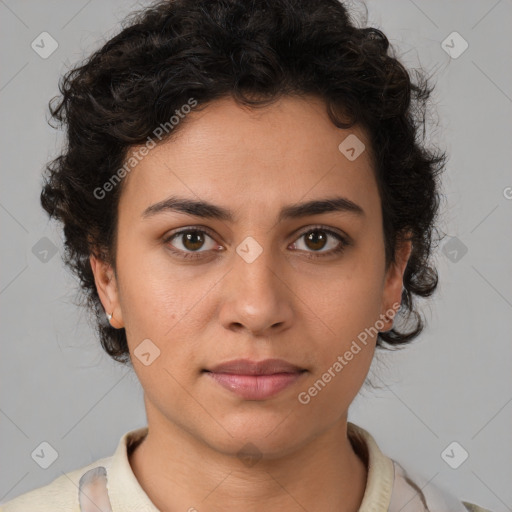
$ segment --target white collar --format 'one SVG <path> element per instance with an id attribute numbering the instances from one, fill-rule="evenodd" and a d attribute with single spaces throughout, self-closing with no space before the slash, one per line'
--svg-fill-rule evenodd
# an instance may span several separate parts
<path id="1" fill-rule="evenodd" d="M 106 465 L 107 473 L 107 488 L 113 512 L 159 512 L 140 485 L 133 472 L 128 459 L 128 449 L 138 442 L 147 435 L 148 426 L 124 433 L 115 452 Z M 349 438 L 356 445 L 356 449 L 365 459 L 368 471 L 368 476 L 365 491 L 359 512 L 387 512 L 391 499 L 394 477 L 394 470 L 393 461 L 383 454 L 372 436 L 364 429 L 350 422 L 347 422 L 347 431 Z"/>

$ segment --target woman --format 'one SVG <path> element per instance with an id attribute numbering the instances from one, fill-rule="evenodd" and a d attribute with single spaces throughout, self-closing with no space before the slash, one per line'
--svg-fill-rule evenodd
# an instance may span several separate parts
<path id="1" fill-rule="evenodd" d="M 438 276 L 429 259 L 439 201 L 438 180 L 446 156 L 422 146 L 419 136 L 430 88 L 420 74 L 415 83 L 389 49 L 387 37 L 377 29 L 354 27 L 344 6 L 336 0 L 214 0 L 165 0 L 134 14 L 119 34 L 63 79 L 61 100 L 51 109 L 55 119 L 67 125 L 68 144 L 63 154 L 50 163 L 41 199 L 47 214 L 63 223 L 66 242 L 66 262 L 79 276 L 83 290 L 97 316 L 101 345 L 114 360 L 132 366 L 143 387 L 148 426 L 124 434 L 115 453 L 2 505 L 2 512 L 79 510 L 124 512 L 241 510 L 362 512 L 369 511 L 485 511 L 432 485 L 426 486 L 381 451 L 370 433 L 347 420 L 348 409 L 364 382 L 376 350 L 405 344 L 417 337 L 424 326 L 413 299 L 433 294 Z"/>

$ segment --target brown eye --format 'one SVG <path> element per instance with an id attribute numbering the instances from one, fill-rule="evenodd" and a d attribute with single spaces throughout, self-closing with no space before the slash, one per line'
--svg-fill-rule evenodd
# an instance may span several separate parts
<path id="1" fill-rule="evenodd" d="M 347 246 L 351 245 L 350 240 L 338 233 L 332 230 L 321 227 L 310 228 L 302 233 L 297 240 L 304 240 L 301 242 L 293 242 L 293 249 L 298 249 L 307 253 L 307 257 L 312 258 L 316 258 L 333 255 L 342 252 Z M 210 234 L 203 229 L 189 228 L 173 233 L 163 241 L 168 245 L 169 250 L 181 258 L 186 259 L 195 259 L 202 258 L 204 254 L 214 249 L 222 250 L 222 247 L 218 245 Z M 208 240 L 210 240 L 210 245 L 208 248 Z"/>
<path id="2" fill-rule="evenodd" d="M 182 239 L 182 243 L 185 248 L 192 251 L 196 251 L 201 248 L 204 243 L 205 238 L 203 233 L 198 231 L 189 231 L 191 232 L 181 233 Z"/>
<path id="3" fill-rule="evenodd" d="M 310 232 L 305 235 L 305 244 L 310 248 L 316 251 L 324 248 L 328 240 L 329 235 L 326 235 L 325 231 L 318 230 Z"/>
<path id="4" fill-rule="evenodd" d="M 344 237 L 336 232 L 322 227 L 317 227 L 304 232 L 299 236 L 298 240 L 303 240 L 302 244 L 294 241 L 293 245 L 295 249 L 304 250 L 310 253 L 314 253 L 307 256 L 312 258 L 332 255 L 341 252 L 346 246 L 350 245 L 349 241 Z M 327 246 L 327 250 L 322 250 L 326 248 Z"/>
<path id="5" fill-rule="evenodd" d="M 169 236 L 164 242 L 169 245 L 169 249 L 174 253 L 183 258 L 196 258 L 201 257 L 202 253 L 206 252 L 215 248 L 217 245 L 211 236 L 206 231 L 199 229 L 184 229 Z M 208 247 L 208 240 L 210 240 L 210 247 Z M 206 246 L 206 249 L 201 251 Z"/>

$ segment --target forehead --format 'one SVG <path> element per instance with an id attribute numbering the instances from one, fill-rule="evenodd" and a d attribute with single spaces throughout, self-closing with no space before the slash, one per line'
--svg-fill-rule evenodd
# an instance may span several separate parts
<path id="1" fill-rule="evenodd" d="M 328 196 L 341 195 L 360 205 L 371 214 L 380 205 L 371 159 L 369 143 L 365 132 L 357 126 L 349 130 L 338 129 L 328 117 L 324 102 L 318 98 L 285 97 L 275 103 L 257 110 L 241 106 L 231 98 L 225 98 L 209 103 L 202 111 L 192 111 L 170 140 L 158 144 L 143 157 L 125 178 L 119 209 L 129 209 L 131 217 L 140 217 L 147 207 L 172 195 L 183 196 L 218 204 L 247 215 L 260 215 L 288 204 Z"/>

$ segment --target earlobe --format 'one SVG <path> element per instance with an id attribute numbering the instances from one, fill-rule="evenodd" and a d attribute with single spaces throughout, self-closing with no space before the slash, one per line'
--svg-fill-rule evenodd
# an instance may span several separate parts
<path id="1" fill-rule="evenodd" d="M 106 314 L 107 319 L 114 328 L 123 328 L 122 314 L 119 302 L 118 290 L 116 277 L 111 265 L 101 260 L 92 254 L 89 259 L 91 267 L 93 273 L 98 294 Z"/>

